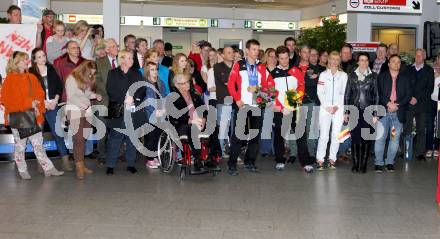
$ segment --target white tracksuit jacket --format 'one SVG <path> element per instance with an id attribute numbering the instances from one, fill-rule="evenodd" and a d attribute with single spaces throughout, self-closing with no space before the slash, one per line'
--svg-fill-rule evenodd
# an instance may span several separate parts
<path id="1" fill-rule="evenodd" d="M 317 154 L 316 157 L 318 162 L 323 162 L 326 152 L 327 144 L 329 140 L 330 127 L 332 126 L 331 132 L 332 134 L 329 158 L 332 161 L 336 161 L 336 158 L 339 146 L 338 136 L 342 128 L 344 117 L 344 96 L 348 77 L 346 73 L 342 71 L 338 71 L 333 75 L 330 69 L 328 69 L 321 73 L 319 79 L 317 89 L 317 93 L 321 104 L 319 116 L 319 124 L 320 134 L 318 142 Z M 338 110 L 332 115 L 325 109 L 331 106 L 337 106 Z"/>

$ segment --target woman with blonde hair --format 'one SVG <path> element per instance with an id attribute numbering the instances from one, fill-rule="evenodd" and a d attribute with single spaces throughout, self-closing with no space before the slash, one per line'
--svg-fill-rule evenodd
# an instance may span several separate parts
<path id="1" fill-rule="evenodd" d="M 95 77 L 96 69 L 96 64 L 92 61 L 85 61 L 75 68 L 67 78 L 65 87 L 67 98 L 66 111 L 70 129 L 73 130 L 73 154 L 75 162 L 77 179 L 82 180 L 85 174 L 90 174 L 93 172 L 85 166 L 84 158 L 85 152 L 85 142 L 92 130 L 90 122 L 92 122 L 93 112 L 91 108 L 91 100 L 94 99 L 101 101 L 103 97 L 94 92 L 96 76 Z"/>
<path id="2" fill-rule="evenodd" d="M 346 73 L 341 70 L 341 59 L 338 51 L 333 51 L 329 56 L 328 69 L 320 74 L 317 89 L 317 94 L 321 104 L 319 115 L 319 138 L 316 158 L 318 163 L 317 170 L 324 170 L 324 158 L 325 156 L 330 133 L 331 131 L 331 139 L 329 159 L 328 165 L 330 169 L 335 169 L 335 164 L 340 143 L 338 137 L 342 127 L 344 119 L 344 99 L 348 77 Z"/>
<path id="3" fill-rule="evenodd" d="M 145 57 L 144 56 L 145 62 L 144 67 L 150 62 L 156 63 L 158 66 L 158 76 L 160 81 L 162 81 L 165 88 L 165 95 L 168 95 L 170 92 L 170 87 L 168 79 L 169 77 L 170 72 L 169 68 L 166 67 L 159 63 L 160 58 L 159 57 L 159 53 L 157 49 L 155 48 L 151 48 L 147 50 Z"/>
<path id="4" fill-rule="evenodd" d="M 46 46 L 45 50 L 47 53 L 47 58 L 50 63 L 53 64 L 55 60 L 56 59 L 67 52 L 65 47 L 67 43 L 69 40 L 65 35 L 65 26 L 63 22 L 58 20 L 55 20 L 53 27 L 54 35 L 50 36 L 45 42 Z"/>
<path id="5" fill-rule="evenodd" d="M 93 28 L 91 28 L 87 22 L 83 20 L 79 20 L 75 25 L 74 28 L 74 32 L 75 36 L 71 39 L 79 43 L 80 48 L 82 57 L 88 60 L 94 60 L 94 50 L 95 46 L 89 38 L 92 32 Z"/>
<path id="6" fill-rule="evenodd" d="M 268 71 L 271 72 L 277 67 L 277 63 L 276 50 L 273 48 L 267 48 L 265 52 L 264 59 L 263 57 L 262 63 L 265 64 Z"/>
<path id="7" fill-rule="evenodd" d="M 129 136 L 119 132 L 117 129 L 127 128 L 127 126 L 123 116 L 130 113 L 135 123 L 138 122 L 136 111 L 136 105 L 138 101 L 145 98 L 145 88 L 141 88 L 133 92 L 129 89 L 132 85 L 143 80 L 141 74 L 137 69 L 133 68 L 133 53 L 126 50 L 121 50 L 118 55 L 119 66 L 117 68 L 110 70 L 108 74 L 106 88 L 109 100 L 107 126 L 110 130 L 108 134 L 108 150 L 106 157 L 107 175 L 113 175 L 120 153 L 121 146 L 125 141 L 126 145 L 125 157 L 127 165 L 126 170 L 133 174 L 137 173 L 137 169 L 135 168 L 136 158 L 136 149 Z"/>
<path id="8" fill-rule="evenodd" d="M 16 51 L 9 59 L 6 70 L 8 75 L 4 81 L 3 86 L 1 90 L 2 102 L 5 109 L 5 125 L 10 125 L 14 140 L 14 160 L 17 166 L 18 172 L 22 179 L 27 180 L 31 179 L 25 159 L 25 151 L 28 140 L 31 142 L 35 155 L 44 171 L 45 177 L 54 176 L 60 176 L 65 173 L 57 170 L 51 161 L 47 156 L 43 144 L 43 138 L 41 130 L 43 126 L 44 120 L 45 106 L 44 102 L 45 98 L 45 93 L 40 84 L 36 76 L 27 72 L 29 58 L 27 54 L 23 52 Z M 22 128 L 17 128 L 18 121 L 24 117 L 18 112 L 30 112 L 31 117 L 34 117 L 36 124 L 34 130 L 29 131 Z"/>
<path id="9" fill-rule="evenodd" d="M 191 67 L 189 63 L 188 59 L 186 55 L 182 53 L 177 53 L 173 59 L 172 68 L 171 66 L 170 73 L 168 78 L 168 82 L 170 89 L 170 91 L 175 91 L 175 88 L 173 82 L 174 76 L 178 74 L 190 74 L 190 71 Z"/>

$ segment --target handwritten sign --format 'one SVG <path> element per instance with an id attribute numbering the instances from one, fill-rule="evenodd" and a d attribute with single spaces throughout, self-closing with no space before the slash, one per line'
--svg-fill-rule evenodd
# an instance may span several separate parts
<path id="1" fill-rule="evenodd" d="M 4 78 L 6 75 L 6 66 L 9 59 L 12 55 L 14 51 L 21 51 L 29 54 L 30 57 L 32 51 L 35 47 L 36 41 L 36 34 L 37 28 L 36 24 L 0 24 L 0 73 Z"/>

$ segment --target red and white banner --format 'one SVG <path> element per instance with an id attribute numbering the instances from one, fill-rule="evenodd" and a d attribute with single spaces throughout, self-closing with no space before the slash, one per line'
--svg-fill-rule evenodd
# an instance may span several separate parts
<path id="1" fill-rule="evenodd" d="M 351 44 L 353 48 L 353 52 L 376 52 L 376 50 L 380 43 L 378 42 L 349 42 L 349 44 Z"/>
<path id="2" fill-rule="evenodd" d="M 12 55 L 14 51 L 21 51 L 29 54 L 30 57 L 32 51 L 35 47 L 36 43 L 36 36 L 37 28 L 36 24 L 0 24 L 0 73 L 4 78 L 6 75 L 6 66 L 9 59 Z"/>
<path id="3" fill-rule="evenodd" d="M 422 10 L 423 0 L 348 0 L 347 7 L 347 11 L 371 12 L 378 13 L 399 13 L 418 14 L 422 14 Z"/>

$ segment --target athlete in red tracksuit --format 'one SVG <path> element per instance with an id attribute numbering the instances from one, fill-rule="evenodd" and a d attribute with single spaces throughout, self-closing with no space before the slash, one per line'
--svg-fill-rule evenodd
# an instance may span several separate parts
<path id="1" fill-rule="evenodd" d="M 246 44 L 247 58 L 239 61 L 234 64 L 228 80 L 228 91 L 233 98 L 236 106 L 238 107 L 239 111 L 245 110 L 247 111 L 246 118 L 240 117 L 240 113 L 237 114 L 236 121 L 236 129 L 231 138 L 230 158 L 228 162 L 229 170 L 229 174 L 234 176 L 238 174 L 237 169 L 237 159 L 241 151 L 241 140 L 245 140 L 243 138 L 239 139 L 236 134 L 242 135 L 245 129 L 239 127 L 244 123 L 248 125 L 249 130 L 254 129 L 258 129 L 258 136 L 248 140 L 248 146 L 244 162 L 245 164 L 245 169 L 251 172 L 259 172 L 258 168 L 254 165 L 259 151 L 259 144 L 261 132 L 262 120 L 261 114 L 257 116 L 252 115 L 252 112 L 247 110 L 256 108 L 260 111 L 255 101 L 254 93 L 252 92 L 254 87 L 274 87 L 274 83 L 272 78 L 265 65 L 258 63 L 258 56 L 260 45 L 257 40 L 251 39 Z"/>
<path id="2" fill-rule="evenodd" d="M 289 48 L 281 46 L 276 49 L 276 54 L 279 65 L 271 73 L 273 79 L 275 83 L 275 87 L 277 91 L 277 97 L 275 103 L 274 124 L 274 144 L 276 159 L 276 164 L 275 168 L 278 170 L 284 170 L 286 159 L 284 158 L 285 146 L 285 138 L 289 129 L 287 126 L 282 127 L 283 117 L 292 117 L 290 129 L 295 134 L 298 151 L 298 157 L 301 164 L 307 173 L 313 171 L 314 160 L 310 158 L 308 150 L 305 129 L 305 119 L 298 125 L 300 126 L 297 130 L 297 111 L 293 112 L 286 101 L 286 90 L 294 90 L 304 95 L 305 89 L 304 73 L 298 67 L 289 67 Z"/>

